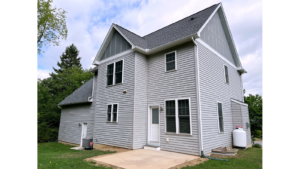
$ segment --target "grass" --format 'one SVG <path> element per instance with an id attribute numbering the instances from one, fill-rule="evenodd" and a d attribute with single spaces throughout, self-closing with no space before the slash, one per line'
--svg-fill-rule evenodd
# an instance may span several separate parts
<path id="1" fill-rule="evenodd" d="M 259 138 L 255 138 L 254 137 L 255 141 L 261 141 L 263 140 Z"/>
<path id="2" fill-rule="evenodd" d="M 230 160 L 228 162 L 222 161 L 213 160 L 209 160 L 203 163 L 197 164 L 199 165 L 183 167 L 182 169 L 234 169 L 257 169 L 262 168 L 262 149 L 260 148 L 249 148 L 245 150 L 240 150 L 238 151 L 238 155 L 236 155 L 236 157 L 227 158 Z"/>
<path id="3" fill-rule="evenodd" d="M 94 156 L 102 155 L 114 152 L 95 150 L 73 150 L 69 148 L 74 147 L 75 146 L 66 145 L 58 143 L 41 143 L 39 144 L 38 145 L 38 169 L 84 169 L 108 169 L 107 167 L 101 166 L 94 166 L 95 162 L 87 162 L 83 160 Z"/>

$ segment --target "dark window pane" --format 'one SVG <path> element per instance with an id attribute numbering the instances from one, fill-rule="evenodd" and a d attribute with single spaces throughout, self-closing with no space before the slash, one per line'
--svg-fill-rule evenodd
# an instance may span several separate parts
<path id="1" fill-rule="evenodd" d="M 114 74 L 116 75 L 115 77 L 116 79 L 116 83 L 115 81 L 116 84 L 121 83 L 122 83 L 122 72 Z"/>
<path id="2" fill-rule="evenodd" d="M 159 116 L 158 109 L 152 109 L 152 124 L 159 124 Z"/>
<path id="3" fill-rule="evenodd" d="M 190 121 L 189 116 L 181 117 L 179 115 L 179 127 L 180 131 L 178 132 L 183 133 L 190 133 Z"/>
<path id="4" fill-rule="evenodd" d="M 108 75 L 107 78 L 107 85 L 112 85 L 113 83 L 113 75 Z"/>
<path id="5" fill-rule="evenodd" d="M 223 66 L 225 67 L 225 74 L 228 75 L 228 70 L 227 66 Z"/>
<path id="6" fill-rule="evenodd" d="M 108 105 L 107 112 L 107 121 L 111 121 L 111 105 Z"/>
<path id="7" fill-rule="evenodd" d="M 175 68 L 175 61 L 167 63 L 166 62 L 167 68 L 166 72 L 167 71 L 176 69 Z"/>
<path id="8" fill-rule="evenodd" d="M 219 117 L 219 122 L 220 132 L 221 132 L 225 131 L 223 129 L 223 117 Z"/>
<path id="9" fill-rule="evenodd" d="M 114 64 L 111 64 L 107 66 L 107 75 L 113 74 L 113 72 Z"/>
<path id="10" fill-rule="evenodd" d="M 166 115 L 175 115 L 175 101 L 173 100 L 171 101 L 166 101 Z"/>
<path id="11" fill-rule="evenodd" d="M 113 121 L 116 122 L 117 120 L 116 121 L 117 117 L 117 113 L 113 113 Z"/>
<path id="12" fill-rule="evenodd" d="M 229 79 L 228 75 L 225 75 L 226 79 L 226 83 L 229 83 Z"/>
<path id="13" fill-rule="evenodd" d="M 222 103 L 218 103 L 218 113 L 219 117 L 222 117 Z"/>
<path id="14" fill-rule="evenodd" d="M 167 54 L 166 57 L 166 62 L 175 61 L 175 52 L 169 54 Z"/>
<path id="15" fill-rule="evenodd" d="M 175 116 L 173 117 L 166 117 L 167 123 L 167 132 L 176 132 L 176 123 Z"/>
<path id="16" fill-rule="evenodd" d="M 188 99 L 186 100 L 178 100 L 178 111 L 179 115 L 189 115 L 189 100 Z"/>
<path id="17" fill-rule="evenodd" d="M 120 61 L 116 62 L 116 71 L 114 72 L 122 72 L 123 61 Z"/>
<path id="18" fill-rule="evenodd" d="M 117 106 L 119 105 L 115 104 L 113 106 L 113 113 L 117 113 Z"/>

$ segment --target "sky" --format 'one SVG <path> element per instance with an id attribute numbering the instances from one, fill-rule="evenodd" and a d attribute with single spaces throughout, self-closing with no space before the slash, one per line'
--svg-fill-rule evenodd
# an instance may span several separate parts
<path id="1" fill-rule="evenodd" d="M 73 43 L 80 50 L 81 63 L 84 69 L 88 69 L 93 66 L 92 62 L 102 43 L 112 23 L 115 23 L 141 36 L 146 35 L 150 33 L 195 13 L 212 5 L 221 2 L 223 6 L 235 44 L 243 66 L 249 73 L 243 74 L 243 85 L 247 95 L 252 94 L 257 94 L 262 95 L 262 1 L 258 0 L 226 0 L 222 1 L 218 0 L 148 0 L 141 1 L 135 0 L 110 0 L 106 1 L 94 0 L 53 0 L 53 6 L 64 9 L 67 13 L 67 21 L 68 36 L 66 40 L 61 40 L 59 46 L 48 46 L 43 48 L 44 52 L 38 56 L 38 65 L 37 78 L 44 78 L 49 77 L 49 73 L 53 71 L 53 67 L 57 68 L 57 63 L 65 48 Z"/>

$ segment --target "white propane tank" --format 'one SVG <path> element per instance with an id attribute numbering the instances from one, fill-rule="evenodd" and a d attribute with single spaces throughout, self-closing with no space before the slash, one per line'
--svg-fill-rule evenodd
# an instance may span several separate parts
<path id="1" fill-rule="evenodd" d="M 246 148 L 247 146 L 247 141 L 246 137 L 247 139 L 246 133 L 241 126 L 236 126 L 236 128 L 233 132 L 233 146 L 237 147 Z"/>

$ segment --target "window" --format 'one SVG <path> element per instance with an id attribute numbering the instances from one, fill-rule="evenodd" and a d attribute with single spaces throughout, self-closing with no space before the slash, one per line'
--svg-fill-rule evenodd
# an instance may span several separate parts
<path id="1" fill-rule="evenodd" d="M 223 117 L 222 107 L 222 103 L 218 102 L 217 106 L 218 116 L 219 131 L 220 132 L 224 132 L 224 128 Z"/>
<path id="2" fill-rule="evenodd" d="M 176 99 L 172 100 L 168 100 L 165 102 L 166 108 L 166 132 L 176 133 L 177 134 L 181 133 L 188 134 L 193 134 L 191 133 L 190 114 L 190 100 L 188 99 Z"/>
<path id="3" fill-rule="evenodd" d="M 115 75 L 116 79 L 115 77 L 115 84 L 123 83 L 122 82 L 122 76 L 123 64 L 123 60 L 116 62 Z"/>
<path id="4" fill-rule="evenodd" d="M 124 66 L 123 65 L 124 61 L 122 60 L 120 61 L 118 61 L 114 63 L 112 63 L 108 65 L 107 66 L 107 86 L 109 86 L 119 84 L 123 82 L 123 70 Z"/>
<path id="5" fill-rule="evenodd" d="M 118 120 L 118 104 L 111 104 L 107 105 L 107 122 L 117 122 Z"/>
<path id="6" fill-rule="evenodd" d="M 229 83 L 229 77 L 228 72 L 228 68 L 225 64 L 224 66 L 225 80 L 226 83 Z"/>
<path id="7" fill-rule="evenodd" d="M 177 57 L 176 55 L 176 51 L 170 53 L 168 53 L 165 55 L 166 63 L 166 71 L 176 70 L 177 69 L 177 65 L 176 65 L 177 63 L 176 58 L 177 60 L 176 56 Z"/>
<path id="8" fill-rule="evenodd" d="M 111 64 L 107 66 L 107 86 L 112 85 L 113 85 L 113 76 L 114 64 Z"/>

